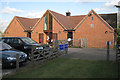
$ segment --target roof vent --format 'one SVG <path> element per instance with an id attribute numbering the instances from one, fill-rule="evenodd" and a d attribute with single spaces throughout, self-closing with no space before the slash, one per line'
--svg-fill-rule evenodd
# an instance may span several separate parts
<path id="1" fill-rule="evenodd" d="M 66 16 L 71 16 L 71 14 L 68 10 L 68 12 L 66 12 Z"/>
<path id="2" fill-rule="evenodd" d="M 91 13 L 87 15 L 89 16 L 93 15 L 91 14 Z"/>
<path id="3" fill-rule="evenodd" d="M 32 27 L 28 27 L 31 29 L 32 29 Z"/>

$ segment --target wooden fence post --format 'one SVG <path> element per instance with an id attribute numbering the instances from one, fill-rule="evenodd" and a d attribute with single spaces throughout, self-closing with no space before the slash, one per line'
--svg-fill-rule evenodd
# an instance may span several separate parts
<path id="1" fill-rule="evenodd" d="M 19 69 L 19 54 L 16 54 L 16 71 L 20 70 Z"/>
<path id="2" fill-rule="evenodd" d="M 87 38 L 85 38 L 85 48 L 87 48 Z"/>
<path id="3" fill-rule="evenodd" d="M 83 39 L 81 39 L 81 47 L 83 47 Z"/>
<path id="4" fill-rule="evenodd" d="M 57 48 L 58 55 L 59 53 L 60 55 L 59 50 L 59 40 L 56 40 L 55 43 L 55 48 Z"/>
<path id="5" fill-rule="evenodd" d="M 34 47 L 32 45 L 31 54 L 31 58 L 32 66 L 34 66 L 34 52 L 33 54 Z"/>

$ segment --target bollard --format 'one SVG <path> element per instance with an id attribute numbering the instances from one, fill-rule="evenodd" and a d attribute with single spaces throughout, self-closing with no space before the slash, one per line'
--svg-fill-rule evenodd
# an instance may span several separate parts
<path id="1" fill-rule="evenodd" d="M 109 52 L 109 41 L 107 41 L 107 61 L 109 61 L 109 55 L 110 57 Z"/>
<path id="2" fill-rule="evenodd" d="M 16 54 L 16 71 L 20 70 L 19 69 L 19 54 Z"/>

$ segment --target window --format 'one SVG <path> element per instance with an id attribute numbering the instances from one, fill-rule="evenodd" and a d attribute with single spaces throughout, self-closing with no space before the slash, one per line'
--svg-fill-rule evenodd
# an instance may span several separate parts
<path id="1" fill-rule="evenodd" d="M 52 15 L 49 13 L 45 15 L 44 18 L 44 30 L 52 30 Z"/>
<path id="2" fill-rule="evenodd" d="M 93 25 L 95 24 L 91 24 L 91 27 L 95 26 Z"/>
<path id="3" fill-rule="evenodd" d="M 19 39 L 14 39 L 14 42 L 12 43 L 18 44 L 22 44 L 22 41 Z"/>
<path id="4" fill-rule="evenodd" d="M 107 32 L 109 31 L 105 31 L 105 34 L 109 33 Z"/>
<path id="5" fill-rule="evenodd" d="M 1 42 L 5 42 L 6 44 L 7 40 L 8 39 L 2 39 Z"/>
<path id="6" fill-rule="evenodd" d="M 92 19 L 93 21 L 93 16 Z"/>
<path id="7" fill-rule="evenodd" d="M 7 42 L 8 44 L 12 44 L 13 40 L 14 39 L 7 39 Z"/>
<path id="8" fill-rule="evenodd" d="M 31 38 L 31 32 L 28 32 L 27 35 L 27 37 Z"/>
<path id="9" fill-rule="evenodd" d="M 39 33 L 39 43 L 43 43 L 44 39 L 44 34 L 43 33 Z"/>
<path id="10" fill-rule="evenodd" d="M 52 30 L 52 16 L 49 12 L 49 30 Z"/>
<path id="11" fill-rule="evenodd" d="M 44 18 L 44 30 L 47 30 L 48 24 L 48 15 L 46 14 Z"/>
<path id="12" fill-rule="evenodd" d="M 25 38 L 21 38 L 22 41 L 27 44 L 36 44 L 36 42 L 30 38 L 26 37 Z"/>

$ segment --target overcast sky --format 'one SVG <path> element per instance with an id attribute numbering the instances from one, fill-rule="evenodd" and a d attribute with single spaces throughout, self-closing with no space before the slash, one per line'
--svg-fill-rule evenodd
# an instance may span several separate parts
<path id="1" fill-rule="evenodd" d="M 10 22 L 13 18 L 15 16 L 27 17 L 32 18 L 39 18 L 44 14 L 47 9 L 49 9 L 62 14 L 63 14 L 64 16 L 66 11 L 70 11 L 71 13 L 71 15 L 84 15 L 88 14 L 88 12 L 92 9 L 99 14 L 113 13 L 117 13 L 118 11 L 118 9 L 113 5 L 117 5 L 119 1 L 120 0 L 1 0 L 0 3 L 0 29 L 3 33 L 4 31 Z"/>

